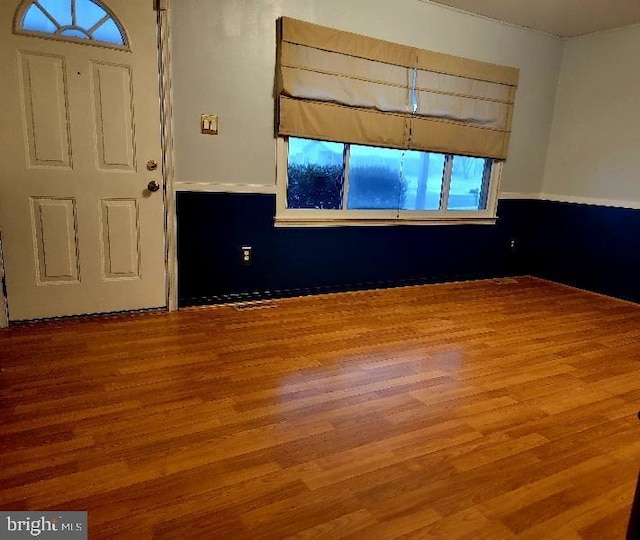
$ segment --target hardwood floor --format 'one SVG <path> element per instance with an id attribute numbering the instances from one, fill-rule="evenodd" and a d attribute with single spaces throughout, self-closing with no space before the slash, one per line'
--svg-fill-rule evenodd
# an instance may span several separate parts
<path id="1" fill-rule="evenodd" d="M 526 277 L 514 283 L 490 281 L 417 287 L 280 300 L 274 308 L 237 311 L 228 305 L 177 312 L 19 325 L 0 332 L 0 399 L 1 423 L 0 509 L 88 510 L 91 538 L 353 538 L 381 540 L 395 538 L 594 538 L 624 538 L 640 462 L 640 423 L 636 417 L 640 401 L 640 307 Z"/>

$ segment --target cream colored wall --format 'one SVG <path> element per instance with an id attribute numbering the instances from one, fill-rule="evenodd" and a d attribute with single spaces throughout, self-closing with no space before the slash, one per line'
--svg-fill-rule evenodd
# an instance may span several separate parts
<path id="1" fill-rule="evenodd" d="M 640 25 L 574 39 L 566 41 L 542 191 L 544 198 L 640 207 L 640 101 L 638 97 L 640 88 Z"/>
<path id="2" fill-rule="evenodd" d="M 506 192 L 538 193 L 541 186 L 563 45 L 560 39 L 469 15 L 419 0 L 180 0 L 172 3 L 173 75 L 176 175 L 179 189 L 229 189 L 250 191 L 271 190 L 275 182 L 275 142 L 273 134 L 274 110 L 273 90 L 275 63 L 275 20 L 282 15 L 409 45 L 520 68 L 521 76 L 516 102 L 509 158 L 504 169 L 502 188 Z M 219 114 L 220 134 L 216 136 L 199 135 L 199 117 L 201 113 Z"/>

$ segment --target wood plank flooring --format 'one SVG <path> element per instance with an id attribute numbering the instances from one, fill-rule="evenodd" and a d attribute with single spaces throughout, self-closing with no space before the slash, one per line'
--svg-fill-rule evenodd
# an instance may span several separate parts
<path id="1" fill-rule="evenodd" d="M 483 281 L 279 300 L 274 308 L 238 311 L 227 305 L 165 313 L 17 325 L 0 333 L 0 510 L 88 510 L 91 538 L 221 538 L 346 538 L 367 539 L 452 538 L 623 539 L 640 465 L 640 423 L 636 417 L 640 403 L 640 307 L 527 277 L 513 282 Z"/>

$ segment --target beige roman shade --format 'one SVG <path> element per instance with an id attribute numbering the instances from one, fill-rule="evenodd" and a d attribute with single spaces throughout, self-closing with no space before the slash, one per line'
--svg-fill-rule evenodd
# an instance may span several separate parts
<path id="1" fill-rule="evenodd" d="M 507 155 L 513 108 L 519 73 L 516 69 L 405 46 L 284 17 L 279 20 L 277 134 L 283 136 L 292 136 L 323 140 L 504 159 Z"/>

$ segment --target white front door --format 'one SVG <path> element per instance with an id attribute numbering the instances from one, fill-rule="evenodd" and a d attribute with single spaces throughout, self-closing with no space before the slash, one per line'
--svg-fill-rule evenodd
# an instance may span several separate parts
<path id="1" fill-rule="evenodd" d="M 164 208 L 161 169 L 148 170 L 147 162 L 161 162 L 158 66 L 155 14 L 151 0 L 40 0 L 36 3 L 2 0 L 0 8 L 0 224 L 2 233 L 10 320 L 19 320 L 166 306 L 164 239 Z M 154 193 L 146 187 L 154 180 L 161 188 Z"/>

